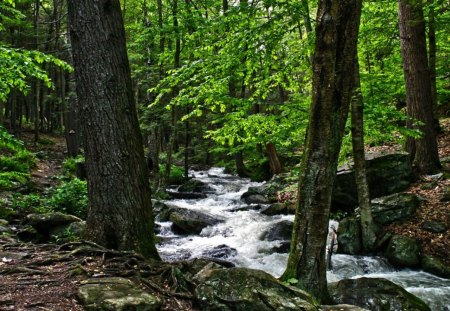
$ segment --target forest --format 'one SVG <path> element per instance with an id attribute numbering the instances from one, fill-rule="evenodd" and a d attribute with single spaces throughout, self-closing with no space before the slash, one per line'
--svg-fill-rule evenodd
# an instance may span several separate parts
<path id="1" fill-rule="evenodd" d="M 360 0 L 237 0 L 0 0 L 0 310 L 438 310 L 450 310 L 450 2 L 443 0 L 364 1 Z"/>

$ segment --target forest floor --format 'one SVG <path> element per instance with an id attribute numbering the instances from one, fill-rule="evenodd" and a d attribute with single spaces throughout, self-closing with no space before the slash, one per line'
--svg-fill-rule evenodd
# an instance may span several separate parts
<path id="1" fill-rule="evenodd" d="M 15 235 L 0 235 L 0 310 L 84 310 L 76 298 L 77 289 L 88 276 L 120 276 L 129 278 L 141 288 L 160 298 L 163 303 L 162 310 L 197 310 L 191 295 L 187 292 L 174 294 L 171 288 L 174 284 L 173 265 L 167 263 L 149 262 L 137 255 L 107 250 L 90 243 L 70 243 L 63 245 L 23 243 Z M 437 256 L 450 264 L 450 229 L 443 233 L 432 233 L 423 229 L 423 224 L 427 221 L 439 221 L 450 225 L 450 203 L 441 201 L 444 189 L 450 187 L 450 180 L 445 174 L 439 178 L 424 175 L 406 191 L 418 194 L 424 199 L 421 207 L 415 217 L 403 223 L 394 225 L 389 228 L 399 234 L 417 238 L 421 242 L 424 253 Z M 63 138 L 55 136 L 44 136 L 54 143 L 37 148 L 30 143 L 26 144 L 29 149 L 38 154 L 37 166 L 32 173 L 32 180 L 39 192 L 58 183 L 57 177 L 61 172 L 65 147 Z M 439 136 L 439 148 L 441 158 L 450 157 L 450 118 L 441 121 L 443 131 Z M 32 141 L 31 134 L 25 133 L 22 138 L 26 142 Z M 383 146 L 382 150 L 398 149 L 398 146 Z M 136 271 L 146 271 L 145 281 Z M 443 169 L 450 173 L 449 161 Z"/>

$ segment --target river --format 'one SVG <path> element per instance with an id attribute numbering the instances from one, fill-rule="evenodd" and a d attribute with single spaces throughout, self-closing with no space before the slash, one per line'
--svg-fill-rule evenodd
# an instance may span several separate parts
<path id="1" fill-rule="evenodd" d="M 257 186 L 262 184 L 224 173 L 224 168 L 212 168 L 207 171 L 191 171 L 190 175 L 208 185 L 209 190 L 206 198 L 193 200 L 170 200 L 170 204 L 178 207 L 196 210 L 225 218 L 224 222 L 203 229 L 199 235 L 178 235 L 171 231 L 171 222 L 158 222 L 161 227 L 160 235 L 162 242 L 158 246 L 159 253 L 163 259 L 170 261 L 200 257 L 212 257 L 226 260 L 233 263 L 237 266 L 263 270 L 279 278 L 286 266 L 288 254 L 279 252 L 283 247 L 283 241 L 278 240 L 268 241 L 264 239 L 268 230 L 281 221 L 294 221 L 294 215 L 265 216 L 256 210 L 248 209 L 248 205 L 239 198 L 252 186 Z M 450 311 L 450 280 L 443 279 L 422 271 L 404 270 L 398 270 L 393 267 L 382 257 L 371 257 L 342 255 L 338 254 L 332 256 L 332 269 L 327 272 L 328 281 L 332 282 L 347 278 L 370 277 L 382 277 L 390 280 L 416 295 L 425 301 L 433 311 Z M 338 225 L 334 222 L 330 222 L 334 226 Z"/>

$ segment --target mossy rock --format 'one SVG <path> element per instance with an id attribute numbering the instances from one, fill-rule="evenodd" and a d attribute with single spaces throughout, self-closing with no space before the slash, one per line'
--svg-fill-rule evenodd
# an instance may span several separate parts
<path id="1" fill-rule="evenodd" d="M 354 305 L 374 311 L 388 311 L 392 310 L 413 311 L 431 311 L 427 304 L 417 297 L 401 287 L 386 279 L 380 278 L 360 278 L 356 279 L 346 279 L 329 285 L 329 290 L 333 300 L 337 303 L 342 303 Z"/>
<path id="2" fill-rule="evenodd" d="M 208 311 L 218 310 L 223 311 L 265 311 L 282 310 L 287 311 L 314 310 L 318 310 L 309 294 L 296 288 L 289 286 L 283 284 L 269 274 L 259 270 L 240 268 L 232 268 L 230 269 L 224 269 L 210 270 L 203 280 L 197 287 L 195 291 L 195 295 L 201 310 Z"/>
<path id="3" fill-rule="evenodd" d="M 338 252 L 343 254 L 347 254 L 356 255 L 361 253 L 362 249 L 361 234 L 361 230 L 360 221 L 354 217 L 347 217 L 342 220 L 339 224 L 338 233 Z"/>
<path id="4" fill-rule="evenodd" d="M 391 239 L 385 252 L 385 254 L 389 261 L 393 264 L 400 267 L 415 267 L 419 265 L 421 260 L 420 255 L 420 249 L 418 243 L 415 239 L 398 235 L 394 235 Z"/>
<path id="5" fill-rule="evenodd" d="M 450 266 L 446 264 L 441 260 L 433 256 L 432 256 L 427 255 L 422 258 L 422 269 L 427 272 L 431 273 L 440 277 L 450 279 Z"/>
<path id="6" fill-rule="evenodd" d="M 411 217 L 415 214 L 420 205 L 420 200 L 418 196 L 414 194 L 406 193 L 397 193 L 391 195 L 375 199 L 371 201 L 371 205 L 373 218 L 376 223 L 381 225 L 385 225 Z"/>

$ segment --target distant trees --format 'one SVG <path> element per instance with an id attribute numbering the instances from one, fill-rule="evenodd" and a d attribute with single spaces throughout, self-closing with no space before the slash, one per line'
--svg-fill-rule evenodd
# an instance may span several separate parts
<path id="1" fill-rule="evenodd" d="M 430 73 L 428 65 L 424 15 L 423 12 L 423 1 L 419 0 L 398 0 L 398 8 L 400 31 L 400 39 L 403 62 L 404 75 L 406 86 L 406 100 L 408 117 L 412 118 L 408 121 L 410 127 L 414 129 L 419 129 L 423 134 L 419 137 L 414 139 L 410 138 L 407 146 L 415 165 L 419 173 L 426 174 L 434 173 L 439 170 L 441 166 L 439 160 L 433 114 L 433 100 Z"/>
<path id="2" fill-rule="evenodd" d="M 142 141 L 137 116 L 126 48 L 124 28 L 119 0 L 69 0 L 69 14 L 72 46 L 79 105 L 79 119 L 82 132 L 85 152 L 89 199 L 89 209 L 86 226 L 86 237 L 108 248 L 137 251 L 148 257 L 158 258 L 153 237 L 153 219 L 148 180 L 148 171 L 144 157 Z"/>
<path id="3" fill-rule="evenodd" d="M 327 287 L 325 253 L 332 191 L 337 169 L 338 159 L 354 85 L 354 70 L 361 9 L 361 1 L 348 0 L 338 1 L 324 1 L 320 0 L 316 20 L 316 40 L 313 64 L 312 102 L 310 112 L 307 140 L 302 162 L 295 219 L 287 268 L 282 277 L 285 281 L 293 278 L 297 279 L 299 286 L 309 292 L 323 303 L 331 302 Z"/>

